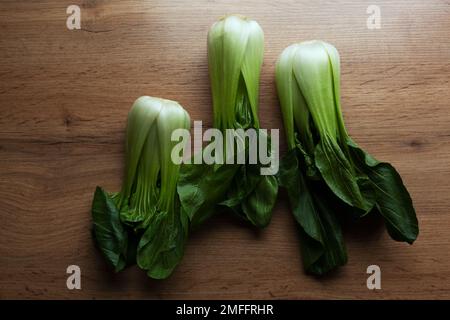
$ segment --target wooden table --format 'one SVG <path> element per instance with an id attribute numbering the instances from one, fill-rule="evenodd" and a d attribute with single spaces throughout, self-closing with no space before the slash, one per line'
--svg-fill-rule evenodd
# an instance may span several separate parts
<path id="1" fill-rule="evenodd" d="M 366 9 L 373 1 L 247 1 L 245 5 L 235 1 L 93 1 L 21 1 L 0 2 L 0 298 L 262 298 L 382 298 L 450 298 L 450 105 L 450 40 L 450 7 L 448 1 L 375 1 L 381 10 L 381 29 L 368 29 Z M 280 194 L 271 225 L 265 231 L 257 232 L 226 213 L 214 218 L 190 237 L 184 259 L 172 277 L 164 281 L 152 281 L 135 266 L 116 276 L 109 270 L 92 242 L 90 208 L 95 185 L 101 185 L 110 191 L 119 190 L 122 179 L 126 115 L 133 101 L 143 94 L 178 100 L 190 112 L 192 120 L 203 120 L 205 126 L 211 126 L 212 117 L 206 54 L 206 37 L 209 25 L 226 13 L 241 13 L 257 20 L 265 31 L 266 50 L 261 80 L 260 119 L 264 128 L 283 128 L 274 82 L 274 64 L 282 49 L 295 41 L 318 39 L 329 41 L 339 49 L 342 61 L 342 101 L 348 129 L 357 142 L 375 156 L 396 165 L 412 195 L 420 223 L 420 236 L 413 246 L 392 241 L 377 221 L 350 223 L 344 227 L 350 262 L 337 272 L 320 279 L 305 275 L 302 268 L 296 228 L 284 192 Z M 381 266 L 383 289 L 370 291 L 366 286 L 366 267 L 374 264 Z M 66 267 L 73 264 L 80 266 L 82 290 L 66 289 Z M 66 9 L 72 3 L 81 7 L 81 30 L 68 30 Z M 287 148 L 282 140 L 281 153 Z"/>

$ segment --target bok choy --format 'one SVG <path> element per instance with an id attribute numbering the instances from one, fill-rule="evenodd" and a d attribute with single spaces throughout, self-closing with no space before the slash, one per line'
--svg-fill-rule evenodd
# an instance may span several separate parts
<path id="1" fill-rule="evenodd" d="M 246 130 L 258 130 L 260 126 L 258 116 L 259 77 L 263 60 L 264 42 L 264 33 L 257 22 L 238 15 L 231 15 L 221 19 L 213 24 L 209 31 L 207 44 L 208 50 L 208 61 L 211 86 L 214 121 L 214 127 L 221 130 L 224 136 L 229 129 Z M 236 134 L 233 141 L 226 140 L 223 146 L 225 158 L 235 160 L 238 152 L 245 153 L 246 163 L 229 163 L 199 164 L 187 164 L 182 166 L 178 188 L 183 209 L 191 219 L 194 226 L 205 220 L 217 210 L 217 206 L 227 207 L 257 227 L 264 227 L 270 222 L 272 210 L 276 200 L 278 188 L 277 180 L 274 175 L 260 175 L 260 169 L 262 165 L 259 161 L 255 163 L 250 162 L 248 146 L 250 142 L 245 136 Z M 244 150 L 236 150 L 235 156 L 235 146 L 241 144 Z M 204 152 L 209 149 L 205 147 Z"/>
<path id="2" fill-rule="evenodd" d="M 382 216 L 389 234 L 395 240 L 413 243 L 418 234 L 418 223 L 410 195 L 404 185 L 400 176 L 393 166 L 388 163 L 378 161 L 358 146 L 349 136 L 344 124 L 340 101 L 340 60 L 338 51 L 330 44 L 320 41 L 309 41 L 292 45 L 284 50 L 277 61 L 276 70 L 276 81 L 282 112 L 289 152 L 282 161 L 280 168 L 280 182 L 287 190 L 294 216 L 299 224 L 302 241 L 302 250 L 305 269 L 311 273 L 322 274 L 346 263 L 347 257 L 340 225 L 337 217 L 347 213 L 362 217 L 370 213 Z"/>
<path id="3" fill-rule="evenodd" d="M 94 234 L 98 246 L 108 262 L 116 271 L 120 271 L 129 264 L 135 262 L 143 269 L 147 271 L 148 276 L 157 279 L 168 277 L 181 260 L 188 231 L 188 218 L 181 210 L 176 188 L 180 167 L 171 160 L 172 147 L 176 144 L 171 139 L 172 132 L 176 129 L 190 129 L 190 120 L 188 113 L 177 102 L 145 96 L 136 100 L 128 115 L 126 142 L 126 157 L 124 182 L 120 192 L 110 194 L 97 186 L 92 207 Z"/>

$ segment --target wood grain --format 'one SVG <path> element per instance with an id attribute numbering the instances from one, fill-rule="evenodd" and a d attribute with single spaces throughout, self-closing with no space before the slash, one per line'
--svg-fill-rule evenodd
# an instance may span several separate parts
<path id="1" fill-rule="evenodd" d="M 382 29 L 368 30 L 366 8 L 372 1 L 248 1 L 244 4 L 238 1 L 55 1 L 17 1 L 0 1 L 0 298 L 74 298 L 289 298 L 450 299 L 450 260 L 450 84 L 450 1 L 375 1 L 381 8 Z M 228 13 L 240 13 L 256 19 L 265 31 L 266 50 L 262 75 L 260 118 L 264 128 L 283 128 L 274 83 L 274 63 L 282 49 L 295 41 L 321 39 L 333 43 L 340 51 L 342 62 L 342 101 L 348 129 L 357 142 L 375 156 L 396 165 L 412 195 L 420 223 L 420 236 L 413 246 L 392 242 L 378 221 L 348 222 L 345 227 L 350 263 L 333 274 L 321 279 L 305 275 L 302 269 L 297 232 L 284 193 L 280 195 L 271 226 L 258 233 L 225 213 L 211 220 L 200 230 L 191 235 L 183 261 L 172 277 L 165 281 L 151 281 L 136 267 L 114 276 L 92 244 L 90 207 L 95 186 L 100 185 L 111 191 L 118 190 L 122 180 L 124 132 L 127 113 L 134 99 L 144 94 L 178 100 L 190 113 L 192 119 L 204 121 L 205 126 L 211 126 L 211 106 L 206 58 L 206 36 L 209 26 L 219 17 Z M 366 287 L 366 267 L 372 264 L 380 265 L 382 272 L 382 291 L 369 291 Z M 66 287 L 66 267 L 72 264 L 80 265 L 82 272 L 82 290 L 69 291 Z M 82 30 L 69 31 L 66 27 L 66 7 L 71 4 L 81 5 Z"/>

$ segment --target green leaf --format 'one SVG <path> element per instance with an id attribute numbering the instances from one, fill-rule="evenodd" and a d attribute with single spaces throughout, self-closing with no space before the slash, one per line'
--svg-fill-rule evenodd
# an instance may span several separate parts
<path id="1" fill-rule="evenodd" d="M 185 164 L 181 167 L 178 185 L 178 193 L 180 197 L 183 212 L 188 216 L 191 221 L 191 225 L 194 229 L 218 210 L 217 206 L 223 206 L 231 208 L 235 212 L 248 220 L 254 225 L 263 228 L 270 222 L 272 210 L 276 201 L 278 190 L 278 184 L 275 176 L 266 176 L 260 175 L 260 165 L 231 165 Z"/>
<path id="2" fill-rule="evenodd" d="M 170 276 L 183 257 L 185 245 L 187 238 L 187 221 L 182 221 L 182 218 L 177 218 L 165 212 L 160 212 L 153 217 L 146 230 L 142 236 L 138 245 L 137 254 L 137 262 L 140 268 L 146 270 L 149 277 L 156 279 L 164 279 Z"/>
<path id="3" fill-rule="evenodd" d="M 225 206 L 232 208 L 239 206 L 244 199 L 254 190 L 258 182 L 259 176 L 257 172 L 259 166 L 253 165 L 239 165 L 238 169 L 236 172 L 230 187 L 227 191 L 227 193 L 224 201 L 219 204 Z"/>
<path id="4" fill-rule="evenodd" d="M 261 176 L 260 174 L 257 184 L 250 194 L 246 197 L 242 203 L 242 209 L 247 219 L 254 225 L 260 228 L 264 228 L 271 222 L 272 212 L 276 202 L 278 191 L 278 182 L 275 176 Z"/>
<path id="5" fill-rule="evenodd" d="M 395 241 L 403 241 L 412 244 L 416 239 L 419 233 L 418 222 L 411 198 L 400 176 L 393 166 L 388 163 L 378 161 L 356 145 L 353 141 L 349 139 L 348 144 L 355 163 L 366 173 L 370 180 L 372 189 L 375 199 L 376 207 L 383 217 L 389 234 Z"/>
<path id="6" fill-rule="evenodd" d="M 286 189 L 294 216 L 299 225 L 300 233 L 303 262 L 305 269 L 309 272 L 320 275 L 326 273 L 347 262 L 347 256 L 340 225 L 336 218 L 336 210 L 339 206 L 334 196 L 328 191 L 328 196 L 326 186 L 319 182 L 308 181 L 302 172 L 300 166 L 299 158 L 301 157 L 300 153 L 297 149 L 293 149 L 285 156 L 281 162 L 279 175 L 280 185 Z"/>
<path id="7" fill-rule="evenodd" d="M 127 255 L 128 239 L 127 231 L 121 223 L 118 210 L 112 198 L 101 188 L 97 186 L 94 196 L 92 207 L 93 229 L 96 242 L 107 261 L 114 269 L 117 272 L 125 268 L 129 259 Z"/>
<path id="8" fill-rule="evenodd" d="M 273 208 L 277 199 L 278 189 L 278 182 L 275 176 L 266 176 L 260 174 L 260 165 L 242 165 L 234 178 L 232 185 L 228 192 L 226 200 L 219 204 L 230 208 L 236 213 L 252 223 L 254 225 L 260 228 L 266 227 L 270 222 Z"/>
<path id="9" fill-rule="evenodd" d="M 213 214 L 216 204 L 224 200 L 227 192 L 240 165 L 224 165 L 192 164 L 183 164 L 181 167 L 177 188 L 180 199 L 183 212 L 188 216 L 191 221 L 193 229 L 200 224 Z"/>
<path id="10" fill-rule="evenodd" d="M 344 213 L 344 211 L 335 200 L 330 200 L 335 196 L 330 194 L 327 196 L 323 192 L 313 192 L 312 195 L 314 200 L 315 208 L 319 213 L 321 219 L 324 249 L 323 255 L 316 261 L 312 263 L 308 271 L 315 274 L 321 275 L 347 263 L 347 254 L 343 236 L 337 216 Z"/>
<path id="11" fill-rule="evenodd" d="M 319 144 L 316 146 L 315 153 L 315 163 L 325 181 L 331 190 L 341 199 L 346 203 L 361 209 L 368 213 L 374 205 L 368 199 L 364 198 L 359 186 L 357 182 L 365 182 L 356 173 L 352 163 L 349 160 L 338 144 L 334 140 L 323 137 Z"/>

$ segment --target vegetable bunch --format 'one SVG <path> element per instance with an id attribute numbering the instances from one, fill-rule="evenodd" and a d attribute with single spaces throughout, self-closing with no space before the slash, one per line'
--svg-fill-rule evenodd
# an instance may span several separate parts
<path id="1" fill-rule="evenodd" d="M 212 95 L 214 122 L 214 126 L 222 131 L 225 136 L 226 129 L 259 129 L 258 109 L 259 79 L 263 59 L 264 43 L 264 34 L 257 22 L 240 16 L 232 15 L 223 18 L 215 23 L 208 32 L 208 61 Z M 237 214 L 258 227 L 264 227 L 270 222 L 272 210 L 276 200 L 278 189 L 277 179 L 273 176 L 260 174 L 261 162 L 250 164 L 248 150 L 248 142 L 243 135 L 236 134 L 234 137 L 238 144 L 245 146 L 241 151 L 237 150 L 234 141 L 225 141 L 223 148 L 224 158 L 237 160 L 238 152 L 244 153 L 245 164 L 240 164 L 235 161 L 231 164 L 196 164 L 184 165 L 181 170 L 178 188 L 183 209 L 191 219 L 194 227 L 199 224 L 214 213 L 219 205 L 230 208 Z M 230 155 L 231 150 L 236 151 Z M 205 147 L 204 152 L 209 149 Z"/>
<path id="2" fill-rule="evenodd" d="M 412 244 L 418 234 L 418 223 L 409 193 L 403 184 L 400 176 L 392 165 L 375 159 L 357 145 L 348 134 L 344 124 L 340 102 L 340 61 L 338 51 L 330 44 L 320 41 L 310 41 L 289 46 L 281 53 L 276 66 L 276 81 L 282 112 L 289 152 L 282 161 L 280 168 L 280 182 L 287 190 L 294 216 L 300 228 L 302 252 L 305 269 L 311 273 L 322 274 L 346 263 L 347 256 L 340 225 L 337 217 L 348 213 L 354 216 L 361 217 L 371 214 L 382 216 L 390 236 L 395 240 Z"/>
<path id="3" fill-rule="evenodd" d="M 95 238 L 100 249 L 109 263 L 118 271 L 135 262 L 146 271 L 149 277 L 160 279 L 168 277 L 182 258 L 184 246 L 188 231 L 188 219 L 181 211 L 176 188 L 180 167 L 171 160 L 172 149 L 175 144 L 171 139 L 172 132 L 177 129 L 190 127 L 190 119 L 188 114 L 177 102 L 145 96 L 136 100 L 129 113 L 128 118 L 126 144 L 126 162 L 124 183 L 120 192 L 109 194 L 98 186 L 95 193 L 92 208 Z"/>
<path id="4" fill-rule="evenodd" d="M 97 245 L 110 265 L 118 272 L 134 262 L 152 278 L 159 279 L 167 278 L 181 260 L 190 227 L 198 226 L 222 207 L 226 207 L 256 227 L 263 228 L 269 224 L 277 196 L 279 184 L 286 189 L 294 216 L 299 228 L 304 267 L 310 274 L 323 274 L 347 263 L 347 255 L 339 219 L 347 214 L 360 219 L 370 214 L 383 217 L 388 232 L 394 240 L 413 243 L 418 236 L 418 223 L 410 196 L 395 168 L 388 163 L 378 161 L 358 146 L 350 137 L 345 127 L 340 104 L 340 61 L 338 51 L 330 44 L 320 41 L 311 41 L 291 45 L 282 52 L 276 64 L 276 82 L 289 151 L 282 161 L 278 176 L 262 174 L 261 169 L 268 164 L 262 162 L 260 148 L 258 160 L 252 161 L 253 154 L 252 143 L 261 148 L 261 132 L 253 136 L 245 133 L 260 129 L 258 114 L 259 79 L 263 60 L 264 46 L 264 34 L 258 23 L 241 16 L 231 15 L 218 20 L 209 30 L 207 46 L 215 131 L 227 138 L 220 143 L 217 136 L 212 136 L 208 145 L 198 154 L 202 160 L 206 154 L 222 161 L 198 162 L 179 164 L 172 159 L 174 150 L 184 150 L 183 143 L 172 141 L 172 135 L 176 129 L 190 129 L 190 116 L 177 102 L 145 96 L 136 100 L 128 114 L 125 174 L 121 192 L 109 193 L 97 186 L 92 206 L 93 230 Z"/>

